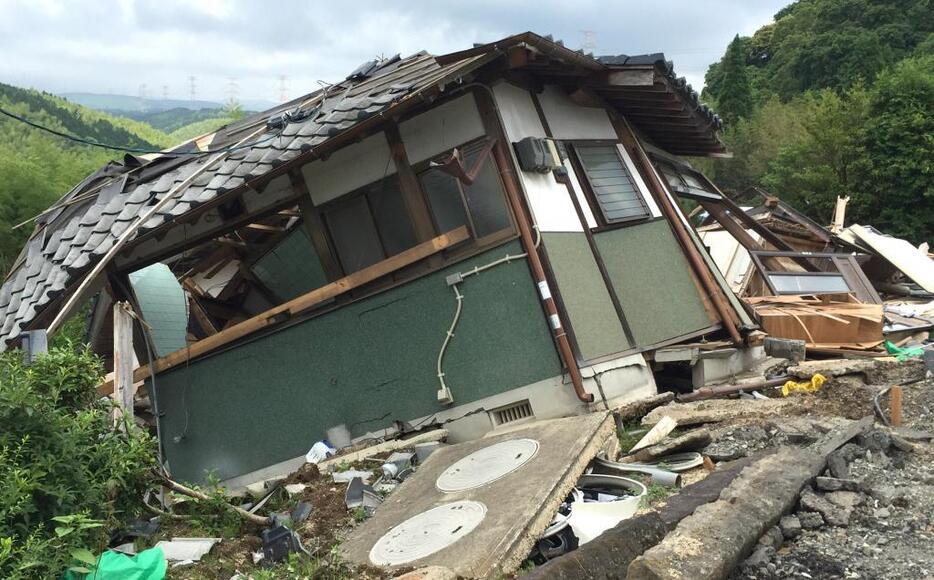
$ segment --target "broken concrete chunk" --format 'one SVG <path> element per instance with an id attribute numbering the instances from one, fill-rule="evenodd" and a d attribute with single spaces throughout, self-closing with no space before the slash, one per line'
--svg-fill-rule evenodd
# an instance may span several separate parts
<path id="1" fill-rule="evenodd" d="M 900 436 L 895 434 L 891 434 L 890 437 L 892 447 L 904 452 L 915 452 L 917 448 L 914 444 L 905 439 Z"/>
<path id="2" fill-rule="evenodd" d="M 398 576 L 393 580 L 455 580 L 459 577 L 453 571 L 448 568 L 440 566 L 430 566 L 422 568 Z"/>
<path id="3" fill-rule="evenodd" d="M 671 392 L 665 392 L 654 396 L 649 397 L 625 404 L 614 410 L 614 414 L 620 417 L 621 420 L 626 421 L 635 418 L 641 417 L 657 407 L 673 401 L 675 397 L 675 393 Z"/>
<path id="4" fill-rule="evenodd" d="M 870 491 L 870 495 L 877 500 L 884 506 L 891 505 L 900 495 L 898 491 L 894 486 L 888 485 L 873 487 Z"/>
<path id="5" fill-rule="evenodd" d="M 771 526 L 760 538 L 758 542 L 760 545 L 767 546 L 776 550 L 781 547 L 784 537 L 782 532 L 779 526 Z"/>
<path id="6" fill-rule="evenodd" d="M 876 365 L 876 361 L 864 359 L 832 359 L 828 360 L 818 360 L 806 361 L 799 364 L 788 367 L 786 373 L 800 379 L 809 379 L 815 374 L 821 374 L 828 378 L 841 376 L 851 374 L 864 374 Z"/>
<path id="7" fill-rule="evenodd" d="M 897 435 L 909 441 L 931 441 L 934 437 L 934 433 L 920 430 L 903 427 L 899 427 L 894 430 Z"/>
<path id="8" fill-rule="evenodd" d="M 303 492 L 307 486 L 304 484 L 298 483 L 293 484 L 288 484 L 284 486 L 284 488 L 290 497 L 299 494 Z"/>
<path id="9" fill-rule="evenodd" d="M 797 518 L 800 524 L 801 528 L 810 530 L 811 529 L 816 529 L 822 527 L 825 523 L 823 518 L 820 513 L 806 511 L 802 511 L 797 514 Z"/>
<path id="10" fill-rule="evenodd" d="M 794 515 L 788 515 L 781 518 L 779 525 L 783 538 L 788 539 L 794 538 L 801 534 L 802 530 L 802 524 L 798 517 Z"/>
<path id="11" fill-rule="evenodd" d="M 646 415 L 642 420 L 642 425 L 654 425 L 667 415 L 676 420 L 679 426 L 687 426 L 708 423 L 714 423 L 753 416 L 769 416 L 791 414 L 800 410 L 797 403 L 790 399 L 746 400 L 738 399 L 733 400 L 725 399 L 705 400 L 684 403 L 671 403 L 655 409 Z"/>
<path id="12" fill-rule="evenodd" d="M 642 462 L 648 462 L 662 459 L 666 456 L 676 453 L 686 451 L 694 451 L 703 448 L 711 443 L 711 436 L 708 430 L 704 429 L 699 429 L 687 433 L 683 435 L 640 450 L 633 454 L 623 458 L 621 461 L 625 463 Z"/>
<path id="13" fill-rule="evenodd" d="M 860 493 L 849 491 L 834 491 L 825 494 L 824 497 L 832 503 L 846 510 L 851 510 L 862 503 L 865 497 Z"/>
<path id="14" fill-rule="evenodd" d="M 858 440 L 863 447 L 873 452 L 884 452 L 888 450 L 891 445 L 891 440 L 889 435 L 884 431 L 880 429 L 873 429 L 861 435 Z"/>
<path id="15" fill-rule="evenodd" d="M 765 566 L 775 554 L 775 549 L 769 546 L 759 544 L 753 552 L 743 563 L 744 566 L 749 567 L 758 567 Z"/>
<path id="16" fill-rule="evenodd" d="M 822 491 L 860 491 L 861 486 L 858 482 L 852 479 L 841 479 L 830 477 L 818 476 L 815 481 L 815 484 L 818 489 Z"/>
<path id="17" fill-rule="evenodd" d="M 841 479 L 849 479 L 850 475 L 849 469 L 846 458 L 844 456 L 841 452 L 834 452 L 827 457 L 827 469 L 834 478 Z"/>
<path id="18" fill-rule="evenodd" d="M 828 525 L 844 527 L 849 524 L 850 510 L 845 509 L 833 503 L 809 489 L 805 489 L 800 498 L 800 506 L 801 510 L 816 512 L 820 514 Z"/>

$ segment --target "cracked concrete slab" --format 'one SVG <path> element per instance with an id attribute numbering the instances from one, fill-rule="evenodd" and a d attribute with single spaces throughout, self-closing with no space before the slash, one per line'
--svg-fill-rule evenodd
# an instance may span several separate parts
<path id="1" fill-rule="evenodd" d="M 386 545 L 379 539 L 394 530 L 413 529 L 411 519 L 430 510 L 460 502 L 464 505 L 482 504 L 486 509 L 481 521 L 466 535 L 456 522 L 448 529 L 442 524 L 432 524 L 420 532 L 426 536 L 443 533 L 456 535 L 457 541 L 430 554 L 387 568 L 442 566 L 463 577 L 474 578 L 497 577 L 517 569 L 545 528 L 590 461 L 615 434 L 615 424 L 610 414 L 601 412 L 583 416 L 532 423 L 521 429 L 439 449 L 380 506 L 373 517 L 358 528 L 341 546 L 342 556 L 350 562 L 372 566 L 371 551 L 379 543 L 379 554 L 386 554 Z M 533 440 L 539 444 L 534 456 L 516 469 L 485 485 L 448 493 L 442 492 L 436 484 L 439 476 L 457 462 L 492 445 L 515 440 Z M 391 547 L 394 551 L 402 544 L 415 543 L 412 554 L 424 554 L 418 541 L 409 534 Z"/>

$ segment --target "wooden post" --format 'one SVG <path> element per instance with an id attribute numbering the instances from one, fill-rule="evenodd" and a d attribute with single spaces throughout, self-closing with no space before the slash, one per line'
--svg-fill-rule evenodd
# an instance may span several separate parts
<path id="1" fill-rule="evenodd" d="M 113 308 L 114 329 L 113 333 L 114 341 L 113 359 L 114 363 L 114 394 L 118 407 L 115 411 L 114 416 L 115 423 L 119 424 L 124 415 L 127 421 L 133 421 L 133 402 L 134 398 L 133 385 L 134 358 L 133 341 L 133 318 L 129 310 L 129 305 L 125 302 L 116 302 Z"/>
<path id="2" fill-rule="evenodd" d="M 902 397 L 903 391 L 900 385 L 891 386 L 890 393 L 890 399 L 889 403 L 890 409 L 890 420 L 893 427 L 898 427 L 902 426 Z"/>

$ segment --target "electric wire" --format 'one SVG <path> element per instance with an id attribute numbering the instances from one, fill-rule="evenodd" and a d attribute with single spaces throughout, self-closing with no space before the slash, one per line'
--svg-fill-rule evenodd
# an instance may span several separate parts
<path id="1" fill-rule="evenodd" d="M 286 114 L 285 119 L 286 123 L 281 129 L 255 142 L 201 151 L 177 151 L 121 146 L 104 143 L 72 135 L 43 125 L 0 107 L 1 114 L 34 128 L 76 143 L 111 150 L 129 153 L 146 154 L 164 154 L 194 156 L 202 156 L 216 153 L 229 152 L 250 148 L 269 141 L 281 135 L 282 131 L 287 124 L 293 122 L 290 115 Z"/>

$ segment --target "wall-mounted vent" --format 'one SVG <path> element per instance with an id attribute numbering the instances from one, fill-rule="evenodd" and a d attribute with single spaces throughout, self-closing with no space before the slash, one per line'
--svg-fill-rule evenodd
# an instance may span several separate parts
<path id="1" fill-rule="evenodd" d="M 528 400 L 524 400 L 492 411 L 491 414 L 495 425 L 497 426 L 525 419 L 532 418 L 534 415 L 530 404 Z"/>

